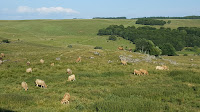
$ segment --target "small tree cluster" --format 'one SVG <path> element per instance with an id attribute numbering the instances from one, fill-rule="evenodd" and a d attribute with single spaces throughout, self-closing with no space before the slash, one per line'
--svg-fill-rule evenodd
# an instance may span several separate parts
<path id="1" fill-rule="evenodd" d="M 2 40 L 3 43 L 9 43 L 11 42 L 7 39 Z"/>
<path id="2" fill-rule="evenodd" d="M 117 39 L 117 37 L 113 35 L 109 36 L 108 40 L 111 40 L 116 41 Z"/>
<path id="3" fill-rule="evenodd" d="M 143 39 L 140 39 L 136 40 L 135 45 L 136 45 L 136 49 L 134 50 L 146 53 L 151 55 L 155 55 L 156 56 L 161 55 L 162 51 L 159 47 L 154 45 L 154 44 L 151 40 L 147 40 L 142 38 Z"/>
<path id="4" fill-rule="evenodd" d="M 95 46 L 97 47 L 94 47 L 94 49 L 101 49 L 103 48 L 99 46 Z"/>
<path id="5" fill-rule="evenodd" d="M 175 49 L 170 43 L 166 43 L 161 46 L 160 47 L 162 51 L 162 55 L 174 56 L 178 54 L 174 53 L 177 51 Z"/>
<path id="6" fill-rule="evenodd" d="M 136 24 L 149 25 L 162 25 L 166 24 L 166 22 L 162 20 L 158 20 L 147 18 L 140 18 L 142 19 L 138 19 L 136 22 Z"/>

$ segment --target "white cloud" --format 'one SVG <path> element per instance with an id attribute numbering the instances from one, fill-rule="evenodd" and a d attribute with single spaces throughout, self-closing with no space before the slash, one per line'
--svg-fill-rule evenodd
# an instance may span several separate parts
<path id="1" fill-rule="evenodd" d="M 17 8 L 17 12 L 22 13 L 27 13 L 34 12 L 34 9 L 30 7 L 26 6 L 20 6 Z"/>
<path id="2" fill-rule="evenodd" d="M 35 13 L 33 12 L 38 13 L 46 14 L 53 13 L 65 13 L 70 14 L 75 13 L 73 14 L 78 13 L 79 13 L 79 12 L 69 8 L 57 7 L 48 7 L 50 8 L 46 7 L 37 8 L 33 8 L 26 6 L 20 6 L 17 8 L 17 12 L 22 13 Z"/>
<path id="3" fill-rule="evenodd" d="M 48 7 L 44 7 L 40 8 L 37 8 L 36 11 L 42 13 L 80 13 L 76 11 L 69 8 L 57 7 L 52 7 L 46 8 Z"/>

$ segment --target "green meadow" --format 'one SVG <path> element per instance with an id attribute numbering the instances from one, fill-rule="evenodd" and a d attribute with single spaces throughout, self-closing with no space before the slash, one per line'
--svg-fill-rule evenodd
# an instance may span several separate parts
<path id="1" fill-rule="evenodd" d="M 200 58 L 192 52 L 183 51 L 179 52 L 180 56 L 162 56 L 158 58 L 138 53 L 116 49 L 120 46 L 129 49 L 134 49 L 136 46 L 129 41 L 117 36 L 117 41 L 108 40 L 108 36 L 98 36 L 97 34 L 99 29 L 108 27 L 110 25 L 119 25 L 139 27 L 143 25 L 136 25 L 134 20 L 100 20 L 96 19 L 92 20 L 78 19 L 72 20 L 0 20 L 0 40 L 8 39 L 11 43 L 0 43 L 0 53 L 4 53 L 6 57 L 3 58 L 4 63 L 0 65 L 0 111 L 45 112 L 77 112 L 81 111 L 86 112 L 94 111 L 107 112 L 169 112 L 177 111 L 190 112 L 196 112 L 200 111 Z M 174 29 L 178 27 L 200 27 L 200 20 L 180 20 L 172 19 L 170 24 L 163 25 L 167 27 Z M 139 76 L 133 74 L 134 69 L 140 69 L 140 68 L 148 70 L 149 75 Z M 67 91 L 71 96 L 70 103 L 66 105 L 59 103 Z M 45 88 L 35 87 L 35 81 L 36 79 L 44 80 L 49 87 Z M 76 76 L 76 80 L 72 82 L 67 81 L 69 75 L 66 72 L 67 68 L 70 68 Z M 121 64 L 119 56 L 123 56 L 136 61 L 130 62 L 126 65 Z M 155 67 L 163 64 L 168 66 L 170 70 L 156 70 Z M 27 92 L 20 86 L 22 81 L 27 82 L 29 88 Z M 83 60 L 79 63 L 74 62 L 80 55 Z M 32 67 L 33 73 L 26 73 L 26 69 Z M 40 59 L 45 59 L 44 64 L 39 63 Z M 101 49 L 93 49 L 97 46 L 103 47 Z M 25 63 L 28 61 L 32 62 L 29 66 Z M 55 63 L 55 66 L 50 66 L 51 63 Z M 187 57 L 181 54 L 189 54 Z M 161 26 L 154 26 L 158 28 Z M 97 51 L 99 55 L 95 54 Z"/>

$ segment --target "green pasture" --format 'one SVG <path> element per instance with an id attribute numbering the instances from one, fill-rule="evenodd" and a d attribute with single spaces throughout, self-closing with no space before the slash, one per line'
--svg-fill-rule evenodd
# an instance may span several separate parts
<path id="1" fill-rule="evenodd" d="M 0 111 L 45 112 L 91 112 L 95 111 L 106 112 L 167 112 L 181 111 L 186 112 L 198 112 L 200 109 L 200 57 L 195 55 L 181 56 L 168 56 L 154 57 L 143 54 L 131 52 L 124 50 L 118 50 L 117 47 L 122 46 L 135 49 L 135 45 L 117 36 L 117 41 L 108 40 L 108 36 L 96 36 L 99 29 L 114 24 L 118 25 L 122 24 L 126 26 L 133 25 L 139 28 L 139 25 L 135 25 L 135 20 L 96 20 L 32 20 L 10 21 L 0 21 L 0 39 L 9 39 L 12 43 L 0 43 L 0 52 L 5 53 L 4 63 L 0 65 Z M 200 20 L 172 20 L 171 24 L 164 26 L 165 27 L 176 28 L 180 26 L 192 26 L 199 27 Z M 125 65 L 121 65 L 119 56 L 122 55 L 139 61 Z M 71 98 L 69 105 L 62 105 L 60 102 L 66 92 L 70 92 Z M 76 76 L 76 80 L 72 82 L 67 82 L 68 75 L 65 70 L 69 67 Z M 138 76 L 133 74 L 134 69 L 140 69 L 140 68 L 148 70 L 149 75 L 143 76 Z M 35 86 L 34 81 L 37 79 L 43 79 L 48 86 L 46 89 Z M 160 71 L 155 69 L 157 65 L 168 65 L 169 70 Z M 23 81 L 27 82 L 29 89 L 28 91 L 24 91 L 20 84 Z M 74 62 L 80 55 L 83 60 L 79 63 Z M 26 69 L 30 67 L 33 69 L 33 73 L 26 73 Z M 44 65 L 39 63 L 39 59 L 45 59 Z M 100 46 L 104 49 L 94 49 L 95 46 Z M 31 62 L 30 66 L 26 65 L 27 60 Z M 51 63 L 55 63 L 55 66 L 50 66 Z M 72 44 L 72 49 L 67 46 Z M 101 55 L 97 55 L 93 52 L 97 52 Z M 60 61 L 55 59 L 60 57 Z"/>

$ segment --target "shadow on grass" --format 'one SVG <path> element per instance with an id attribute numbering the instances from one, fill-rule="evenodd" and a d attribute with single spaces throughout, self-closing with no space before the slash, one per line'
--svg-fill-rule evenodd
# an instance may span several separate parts
<path id="1" fill-rule="evenodd" d="M 15 111 L 9 110 L 0 108 L 0 112 L 17 112 Z"/>

